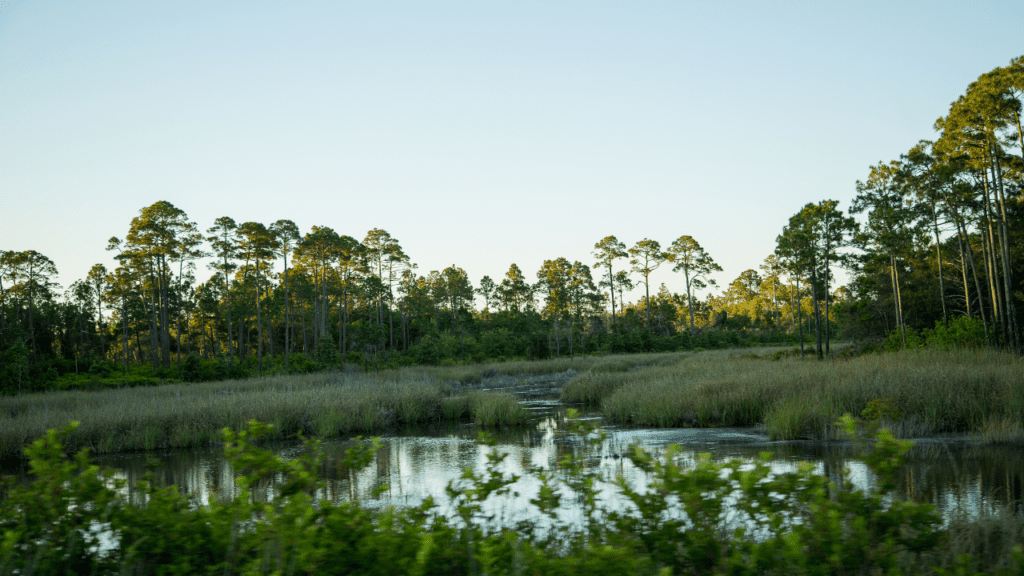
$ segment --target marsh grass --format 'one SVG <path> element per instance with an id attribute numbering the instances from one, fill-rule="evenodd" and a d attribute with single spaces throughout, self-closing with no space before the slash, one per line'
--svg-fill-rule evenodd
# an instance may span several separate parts
<path id="1" fill-rule="evenodd" d="M 469 404 L 473 419 L 480 425 L 492 427 L 525 424 L 529 416 L 526 410 L 514 395 L 508 393 L 485 391 L 470 391 L 468 395 Z"/>
<path id="2" fill-rule="evenodd" d="M 629 376 L 618 372 L 588 372 L 572 377 L 561 390 L 560 401 L 568 403 L 584 403 L 590 405 L 599 405 L 602 399 L 626 384 L 629 380 Z"/>
<path id="3" fill-rule="evenodd" d="M 520 360 L 452 366 L 421 366 L 405 367 L 380 373 L 399 379 L 434 379 L 466 385 L 479 384 L 485 377 L 504 376 L 528 376 L 546 374 L 563 373 L 567 371 L 584 372 L 624 372 L 639 366 L 669 365 L 677 363 L 684 357 L 693 355 L 692 351 L 676 353 L 649 353 L 602 356 L 598 355 L 556 358 L 537 361 Z"/>
<path id="4" fill-rule="evenodd" d="M 767 347 L 751 353 L 748 349 L 731 349 L 719 351 L 694 353 L 690 352 L 663 354 L 640 354 L 609 358 L 595 363 L 585 372 L 571 378 L 562 390 L 560 398 L 562 402 L 600 405 L 601 401 L 628 383 L 635 383 L 645 381 L 650 377 L 650 368 L 666 368 L 686 366 L 696 361 L 720 362 L 733 360 L 738 357 L 747 358 L 760 358 L 774 354 L 779 348 Z"/>
<path id="5" fill-rule="evenodd" d="M 1024 539 L 1024 517 L 1018 512 L 1014 503 L 996 505 L 982 512 L 980 516 L 974 516 L 961 511 L 949 518 L 945 531 L 949 536 L 946 546 L 938 559 L 941 565 L 950 566 L 964 563 L 963 555 L 969 555 L 970 559 L 966 564 L 968 569 L 958 573 L 972 573 L 986 567 L 1006 565 L 1006 560 L 1012 556 L 1015 547 L 1020 547 Z"/>
<path id="6" fill-rule="evenodd" d="M 1015 419 L 1007 417 L 1005 416 L 993 416 L 985 419 L 977 435 L 979 440 L 989 443 L 1024 443 L 1024 419 Z"/>
<path id="7" fill-rule="evenodd" d="M 579 378 L 578 385 L 590 382 L 593 390 L 613 390 L 601 400 L 602 411 L 614 422 L 642 426 L 749 426 L 763 423 L 774 439 L 806 438 L 827 439 L 835 436 L 834 422 L 844 413 L 860 414 L 872 400 L 890 399 L 903 416 L 891 424 L 895 433 L 905 436 L 920 436 L 946 432 L 976 432 L 992 440 L 1013 441 L 1020 438 L 1024 412 L 1024 362 L 1014 355 L 982 350 L 923 350 L 883 355 L 874 355 L 820 362 L 814 359 L 784 358 L 777 361 L 715 352 L 690 356 L 675 365 L 645 368 L 635 372 Z"/>
<path id="8" fill-rule="evenodd" d="M 253 419 L 274 424 L 274 439 L 288 438 L 298 433 L 325 437 L 378 431 L 395 426 L 472 418 L 484 426 L 523 423 L 526 416 L 509 405 L 509 395 L 480 392 L 473 396 L 451 397 L 448 384 L 426 374 L 410 374 L 397 371 L 373 374 L 327 374 L 276 376 L 240 381 L 102 390 L 48 392 L 0 398 L 0 457 L 18 456 L 26 443 L 52 429 L 65 427 L 70 420 L 81 423 L 67 441 L 69 449 L 88 447 L 97 453 L 143 449 L 182 448 L 219 443 L 222 428 L 240 428 Z"/>

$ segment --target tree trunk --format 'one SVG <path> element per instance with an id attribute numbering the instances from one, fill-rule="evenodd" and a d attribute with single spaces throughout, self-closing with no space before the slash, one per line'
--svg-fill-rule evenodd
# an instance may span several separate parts
<path id="1" fill-rule="evenodd" d="M 574 360 L 574 349 L 573 345 L 574 339 L 574 326 L 573 319 L 570 315 L 569 328 L 569 348 L 571 361 Z"/>
<path id="2" fill-rule="evenodd" d="M 906 347 L 906 334 L 905 319 L 903 316 L 902 307 L 902 303 L 898 269 L 895 265 L 897 261 L 893 255 L 893 262 L 894 280 L 896 291 L 895 296 L 896 294 L 897 309 L 902 336 L 903 346 Z"/>
<path id="3" fill-rule="evenodd" d="M 684 269 L 684 273 L 686 285 L 689 313 L 690 327 L 690 331 L 691 339 L 694 335 L 694 307 L 693 303 L 691 282 L 689 277 L 688 270 Z"/>
<path id="4" fill-rule="evenodd" d="M 554 329 L 556 348 L 556 357 L 560 358 L 560 349 L 559 328 L 559 324 L 556 320 L 554 324 Z"/>
<path id="5" fill-rule="evenodd" d="M 829 278 L 830 274 L 829 263 L 827 256 L 830 246 L 826 248 L 826 253 L 824 273 L 824 282 L 825 286 L 824 297 L 824 306 L 825 310 L 824 321 L 825 343 L 825 356 L 830 358 L 830 287 Z"/>
<path id="6" fill-rule="evenodd" d="M 347 361 L 347 327 L 348 309 L 347 284 L 343 291 L 344 309 L 344 316 L 342 326 L 342 344 L 344 349 L 342 355 L 343 362 Z"/>
<path id="7" fill-rule="evenodd" d="M 987 240 L 987 247 L 985 247 L 986 267 L 988 274 L 988 282 L 991 293 L 993 318 L 993 323 L 999 325 L 1003 337 L 1002 343 L 1007 343 L 1007 329 L 1005 312 L 1002 308 L 1001 288 L 999 285 L 995 239 L 992 227 L 993 216 L 990 201 L 987 171 L 982 170 L 984 199 L 983 205 L 986 223 L 987 238 L 982 231 L 983 240 Z"/>
<path id="8" fill-rule="evenodd" d="M 160 347 L 158 341 L 159 322 L 158 321 L 158 304 L 151 295 L 150 326 L 150 345 L 151 349 L 150 354 L 154 371 L 160 367 L 160 360 L 159 355 Z"/>
<path id="9" fill-rule="evenodd" d="M 805 356 L 804 342 L 803 320 L 802 309 L 802 305 L 799 294 L 799 278 L 795 278 L 796 289 L 797 305 L 794 314 L 798 314 L 799 318 L 799 328 L 800 350 L 801 359 Z"/>
<path id="10" fill-rule="evenodd" d="M 963 225 L 968 259 L 972 272 L 978 298 L 978 306 L 983 324 L 986 340 L 986 344 L 988 348 L 992 349 L 992 343 L 985 311 L 983 299 L 983 294 L 977 272 L 977 268 L 973 254 L 973 247 L 971 246 L 969 237 L 966 233 L 966 225 Z"/>
<path id="11" fill-rule="evenodd" d="M 318 346 L 320 330 L 319 325 L 321 316 L 320 311 L 321 302 L 320 295 L 319 275 L 314 267 L 313 272 L 313 278 L 314 282 L 313 289 L 313 316 L 311 320 L 313 335 L 312 345 L 314 349 Z"/>
<path id="12" fill-rule="evenodd" d="M 328 310 L 329 304 L 326 287 L 327 282 L 326 275 L 327 270 L 326 265 L 322 268 L 321 277 L 321 298 L 322 302 L 320 307 L 321 315 L 320 323 L 321 337 L 328 335 Z"/>
<path id="13" fill-rule="evenodd" d="M 777 280 L 773 279 L 773 302 L 775 314 L 774 313 L 775 323 L 775 329 L 781 333 L 781 318 L 779 306 L 778 295 L 778 284 Z"/>
<path id="14" fill-rule="evenodd" d="M 1018 331 L 1012 296 L 1013 292 L 1011 285 L 1011 273 L 1009 257 L 1009 246 L 1008 221 L 1005 206 L 1005 200 L 1003 186 L 1001 165 L 997 149 L 994 155 L 995 163 L 993 167 L 993 173 L 997 178 L 995 187 L 998 193 L 998 203 L 1000 220 L 999 225 L 1001 248 L 1001 262 L 1003 270 L 1003 293 L 1009 338 L 1008 343 L 1014 352 L 1020 352 Z"/>
<path id="15" fill-rule="evenodd" d="M 813 308 L 815 335 L 816 352 L 819 360 L 823 359 L 822 340 L 821 312 L 819 302 L 817 273 L 812 265 L 812 272 L 811 285 Z"/>
<path id="16" fill-rule="evenodd" d="M 945 297 L 944 278 L 940 239 L 938 221 L 935 204 L 933 201 L 931 205 L 932 210 L 933 228 L 936 244 L 936 252 L 939 278 L 940 296 L 940 300 L 942 308 L 944 326 L 948 329 L 949 325 Z"/>
<path id="17" fill-rule="evenodd" d="M 29 268 L 29 279 L 28 277 L 29 288 L 28 292 L 29 296 L 29 337 L 31 346 L 31 350 L 34 354 L 36 345 L 34 330 L 34 285 L 35 283 L 32 265 L 30 261 Z"/>
<path id="18" fill-rule="evenodd" d="M 257 317 L 256 321 L 257 327 L 257 361 L 259 374 L 262 374 L 263 367 L 262 363 L 263 341 L 260 294 L 260 279 L 259 260 L 255 261 L 256 284 L 255 288 Z"/>
<path id="19" fill-rule="evenodd" d="M 176 311 L 176 341 L 177 353 L 176 357 L 177 371 L 180 379 L 181 375 L 181 325 L 180 321 L 181 317 L 182 300 L 181 285 L 181 278 L 183 266 L 183 260 L 179 260 L 178 293 L 178 305 Z"/>
<path id="20" fill-rule="evenodd" d="M 97 327 L 100 337 L 100 355 L 102 360 L 106 361 L 106 352 L 105 335 L 103 327 L 102 306 L 102 301 L 99 287 L 97 287 Z M 2 318 L 1 314 L 0 318 Z"/>
<path id="21" fill-rule="evenodd" d="M 651 329 L 650 307 L 649 294 L 649 277 L 645 275 L 645 300 L 646 306 L 647 328 L 649 332 Z"/>
<path id="22" fill-rule="evenodd" d="M 159 309 L 160 319 L 159 317 L 160 327 L 159 333 L 160 337 L 161 362 L 164 368 L 170 369 L 170 345 L 169 322 L 168 281 L 166 263 L 162 256 L 159 260 L 159 272 L 158 270 L 160 303 Z"/>
<path id="23" fill-rule="evenodd" d="M 394 354 L 394 340 L 393 311 L 391 303 L 392 291 L 392 282 L 391 277 L 393 273 L 389 267 L 389 287 L 388 285 L 389 293 L 388 307 L 389 327 L 390 353 Z"/>
<path id="24" fill-rule="evenodd" d="M 290 372 L 290 355 L 291 349 L 290 330 L 291 326 L 290 305 L 290 299 L 288 291 L 287 258 L 287 251 L 283 250 L 284 264 L 284 288 L 285 310 L 285 332 L 284 336 L 285 356 L 285 363 L 286 373 Z M 282 246 L 287 246 L 287 240 L 284 240 Z"/>
<path id="25" fill-rule="evenodd" d="M 123 357 L 122 374 L 125 379 L 127 375 L 128 359 L 128 349 L 130 345 L 130 340 L 128 339 L 127 320 L 127 301 L 122 297 L 122 347 Z"/>
<path id="26" fill-rule="evenodd" d="M 305 315 L 304 311 L 301 315 L 301 323 L 303 338 L 303 349 L 304 358 L 307 362 L 309 357 L 308 348 L 308 335 L 305 322 Z"/>
<path id="27" fill-rule="evenodd" d="M 966 312 L 967 318 L 972 316 L 971 310 L 969 288 L 967 273 L 967 268 L 968 266 L 966 256 L 964 249 L 964 241 L 960 232 L 959 224 L 957 224 L 958 245 L 961 257 L 961 265 L 962 279 L 964 290 Z"/>
<path id="28" fill-rule="evenodd" d="M 795 332 L 797 329 L 798 324 L 797 319 L 797 307 L 795 303 L 795 296 L 792 284 L 790 287 L 790 296 L 792 329 Z"/>
<path id="29" fill-rule="evenodd" d="M 136 342 L 137 348 L 137 362 L 141 364 L 145 356 L 142 344 L 141 343 L 141 337 L 139 334 L 140 330 L 138 328 L 134 331 L 135 333 Z M 152 353 L 153 348 L 151 344 L 151 359 L 153 359 L 153 369 L 159 368 L 158 367 L 155 361 L 155 357 Z M 152 330 L 151 332 L 151 342 L 152 344 Z"/>
<path id="30" fill-rule="evenodd" d="M 227 337 L 229 361 L 234 364 L 235 358 L 235 348 L 232 340 L 233 332 L 230 296 L 230 284 L 227 269 L 227 258 L 225 254 L 224 264 L 225 266 L 224 270 L 225 284 L 224 301 L 227 311 Z"/>
<path id="31" fill-rule="evenodd" d="M 614 278 L 611 265 L 609 260 L 608 273 L 609 287 L 612 309 L 612 324 L 614 325 L 616 322 L 616 312 L 615 301 L 614 294 L 615 296 Z"/>
<path id="32" fill-rule="evenodd" d="M 274 350 L 274 343 L 275 337 L 273 321 L 274 317 L 274 314 L 268 312 L 267 333 L 268 356 L 271 361 L 273 361 L 275 351 Z M 268 282 L 264 284 L 264 298 L 269 301 L 271 297 L 270 283 Z"/>
<path id="33" fill-rule="evenodd" d="M 248 357 L 248 351 L 246 347 L 246 343 L 243 337 L 243 327 L 245 324 L 245 320 L 240 320 L 238 327 L 239 360 L 241 364 L 242 363 L 246 362 Z M 244 356 L 242 355 L 244 350 Z"/>
<path id="34" fill-rule="evenodd" d="M 899 301 L 897 294 L 896 279 L 896 266 L 894 257 L 890 252 L 890 275 L 891 285 L 893 293 L 896 325 L 898 329 L 902 330 Z M 905 333 L 902 333 L 904 338 L 902 340 L 904 348 L 906 346 Z"/>

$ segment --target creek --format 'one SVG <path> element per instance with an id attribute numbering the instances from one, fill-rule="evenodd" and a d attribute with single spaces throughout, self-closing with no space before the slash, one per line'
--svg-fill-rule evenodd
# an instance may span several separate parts
<path id="1" fill-rule="evenodd" d="M 569 432 L 565 415 L 567 407 L 557 401 L 558 384 L 566 378 L 531 378 L 520 385 L 503 384 L 501 388 L 517 394 L 533 418 L 529 426 L 493 432 L 499 451 L 508 455 L 503 470 L 523 477 L 510 487 L 516 494 L 486 504 L 485 511 L 494 515 L 498 524 L 509 526 L 520 520 L 536 521 L 539 515 L 528 501 L 536 495 L 540 484 L 528 471 L 532 466 L 552 470 L 564 456 L 585 456 L 589 465 L 598 470 L 606 481 L 599 484 L 604 505 L 617 510 L 625 504 L 609 481 L 619 476 L 641 491 L 650 479 L 624 456 L 634 443 L 655 454 L 671 444 L 679 444 L 684 461 L 694 461 L 704 452 L 717 461 L 736 459 L 751 461 L 764 451 L 773 453 L 772 470 L 789 472 L 802 463 L 811 463 L 816 473 L 828 475 L 833 481 L 841 482 L 844 467 L 849 469 L 849 480 L 862 489 L 873 483 L 873 475 L 864 464 L 854 458 L 854 446 L 844 442 L 772 441 L 758 428 L 639 429 L 602 425 L 609 437 L 598 445 L 589 446 L 578 436 Z M 352 438 L 331 438 L 321 443 L 326 457 L 320 471 L 326 484 L 317 497 L 337 502 L 356 500 L 370 508 L 415 506 L 430 495 L 439 505 L 442 513 L 452 514 L 445 489 L 468 467 L 482 473 L 489 448 L 476 442 L 477 426 L 464 424 L 408 430 L 382 436 L 382 447 L 367 468 L 355 472 L 341 463 Z M 1024 453 L 1019 446 L 979 445 L 966 436 L 917 439 L 899 478 L 898 494 L 903 498 L 934 503 L 946 517 L 962 513 L 972 517 L 1005 506 L 1024 514 Z M 93 457 L 98 464 L 110 467 L 131 486 L 149 470 L 148 463 L 158 459 L 157 480 L 174 485 L 205 503 L 213 496 L 232 497 L 235 489 L 235 472 L 218 446 L 198 449 L 119 453 Z M 297 442 L 263 444 L 286 459 L 298 456 L 306 449 Z M 558 515 L 569 522 L 580 513 L 570 497 Z M 600 421 L 600 414 L 590 412 L 583 418 Z M 137 502 L 140 495 L 129 489 L 129 497 Z M 3 473 L 18 473 L 7 466 Z"/>
<path id="2" fill-rule="evenodd" d="M 511 488 L 520 494 L 489 503 L 485 510 L 506 527 L 520 520 L 536 520 L 536 511 L 527 502 L 536 495 L 540 484 L 528 471 L 532 466 L 552 470 L 564 456 L 585 456 L 589 465 L 598 469 L 606 480 L 623 477 L 635 488 L 643 489 L 650 479 L 625 456 L 633 443 L 657 454 L 670 444 L 679 444 L 684 461 L 694 461 L 705 452 L 717 461 L 736 459 L 751 461 L 764 451 L 773 453 L 772 470 L 794 471 L 800 463 L 811 463 L 816 471 L 840 483 L 845 466 L 854 485 L 864 489 L 873 483 L 873 473 L 854 456 L 855 450 L 849 443 L 809 441 L 771 442 L 761 430 L 749 428 L 635 429 L 604 425 L 609 437 L 598 445 L 588 446 L 579 436 L 568 432 L 564 406 L 552 399 L 523 400 L 535 417 L 531 426 L 494 432 L 499 451 L 508 455 L 502 471 L 522 476 Z M 368 467 L 356 472 L 340 464 L 353 440 L 338 438 L 323 441 L 325 459 L 320 473 L 326 482 L 318 497 L 337 502 L 357 500 L 369 508 L 414 506 L 430 495 L 448 515 L 446 485 L 457 480 L 467 466 L 479 473 L 485 469 L 489 448 L 476 442 L 478 430 L 473 424 L 413 430 L 382 436 L 382 447 Z M 966 437 L 918 438 L 899 476 L 898 494 L 903 498 L 936 504 L 945 517 L 960 513 L 972 517 L 1007 505 L 1024 514 L 1024 453 L 1019 447 L 976 444 Z M 115 454 L 96 457 L 98 463 L 118 470 L 118 475 L 132 484 L 147 472 L 147 459 L 157 458 L 162 465 L 156 469 L 157 478 L 205 501 L 215 494 L 228 497 L 233 495 L 235 472 L 218 447 L 202 449 Z M 286 459 L 300 455 L 305 448 L 295 442 L 265 445 Z M 610 483 L 600 484 L 605 505 L 618 510 L 623 503 Z M 572 522 L 578 511 L 569 504 L 560 511 L 561 518 Z M 591 413 L 584 419 L 600 420 L 600 415 Z"/>

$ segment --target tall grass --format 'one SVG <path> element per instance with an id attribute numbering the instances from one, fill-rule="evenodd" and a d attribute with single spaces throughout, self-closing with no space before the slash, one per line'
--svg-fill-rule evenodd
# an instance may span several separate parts
<path id="1" fill-rule="evenodd" d="M 554 358 L 536 361 L 520 360 L 451 366 L 414 366 L 381 372 L 397 379 L 420 379 L 424 378 L 468 384 L 480 383 L 484 377 L 501 376 L 520 376 L 562 373 L 569 371 L 581 372 L 592 371 L 625 371 L 638 366 L 647 366 L 677 363 L 682 358 L 694 353 L 679 352 L 675 353 L 644 353 L 609 356 L 584 356 Z"/>
<path id="2" fill-rule="evenodd" d="M 328 437 L 342 434 L 372 432 L 398 425 L 473 418 L 485 426 L 520 423 L 526 420 L 502 393 L 479 392 L 471 398 L 451 398 L 448 384 L 424 374 L 416 375 L 397 371 L 374 374 L 327 374 L 276 376 L 247 380 L 94 391 L 56 391 L 0 398 L 0 458 L 18 455 L 25 444 L 50 429 L 65 427 L 69 421 L 81 422 L 67 442 L 70 448 L 88 447 L 98 453 L 157 448 L 183 448 L 219 442 L 222 428 L 240 428 L 253 419 L 274 424 L 275 437 L 284 438 L 299 433 Z"/>
<path id="3" fill-rule="evenodd" d="M 1019 357 L 999 352 L 970 350 L 946 351 L 924 350 L 885 355 L 874 355 L 824 362 L 808 359 L 784 359 L 777 361 L 716 354 L 695 355 L 674 366 L 648 368 L 637 372 L 591 377 L 605 389 L 614 390 L 602 398 L 602 411 L 614 422 L 645 426 L 743 426 L 763 423 L 774 438 L 830 438 L 834 431 L 832 425 L 843 412 L 858 414 L 873 400 L 889 398 L 903 417 L 892 424 L 895 432 L 911 437 L 946 432 L 987 433 L 993 440 L 1018 438 L 1024 418 L 1024 362 Z M 619 382 L 607 382 L 607 377 L 617 377 Z"/>
<path id="4" fill-rule="evenodd" d="M 524 424 L 529 416 L 526 410 L 512 394 L 486 391 L 471 391 L 468 395 L 470 410 L 475 421 L 482 426 L 502 426 Z"/>
<path id="5" fill-rule="evenodd" d="M 729 361 L 742 354 L 743 358 L 758 358 L 762 356 L 748 350 L 741 352 L 735 349 L 695 353 L 642 354 L 612 357 L 593 364 L 589 370 L 570 379 L 562 389 L 560 397 L 561 401 L 569 403 L 584 403 L 592 405 L 600 405 L 602 400 L 628 383 L 647 381 L 650 376 L 649 368 L 663 368 L 684 366 L 691 362 L 718 362 Z M 772 355 L 784 349 L 773 347 L 759 348 L 761 355 Z"/>

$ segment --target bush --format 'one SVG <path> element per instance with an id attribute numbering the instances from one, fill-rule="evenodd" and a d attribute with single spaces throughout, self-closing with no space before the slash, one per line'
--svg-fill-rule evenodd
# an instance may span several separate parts
<path id="1" fill-rule="evenodd" d="M 948 329 L 943 322 L 936 320 L 934 328 L 918 332 L 911 328 L 906 328 L 906 349 L 932 348 L 936 349 L 949 350 L 957 348 L 981 348 L 986 346 L 986 341 L 984 327 L 980 319 L 963 316 L 958 316 L 949 319 Z M 902 334 L 900 330 L 896 329 L 890 333 L 884 341 L 883 346 L 886 350 L 891 352 L 904 349 Z"/>
<path id="2" fill-rule="evenodd" d="M 984 327 L 980 319 L 963 316 L 950 318 L 948 330 L 941 321 L 936 321 L 934 329 L 925 331 L 925 340 L 928 347 L 948 350 L 955 348 L 980 348 L 986 345 Z"/>
<path id="3" fill-rule="evenodd" d="M 1020 521 L 1007 521 L 1008 535 L 975 555 L 951 553 L 953 537 L 966 532 L 984 533 L 984 527 L 957 521 L 955 535 L 931 505 L 900 500 L 894 482 L 911 444 L 845 416 L 841 425 L 862 452 L 860 458 L 878 480 L 875 488 L 861 491 L 846 477 L 836 484 L 806 464 L 788 472 L 771 471 L 767 452 L 754 462 L 714 462 L 707 454 L 690 461 L 675 444 L 657 458 L 633 445 L 625 456 L 649 475 L 648 490 L 636 491 L 622 478 L 611 483 L 632 507 L 617 511 L 604 507 L 600 472 L 588 467 L 606 435 L 569 412 L 571 432 L 583 441 L 579 451 L 567 453 L 552 472 L 536 465 L 527 469 L 541 487 L 530 503 L 545 522 L 525 519 L 513 531 L 493 526 L 493 509 L 519 477 L 503 472 L 507 456 L 483 433 L 478 442 L 490 447 L 482 472 L 469 468 L 446 488 L 454 516 L 446 518 L 430 498 L 414 508 L 370 510 L 357 503 L 336 504 L 318 497 L 324 458 L 319 441 L 306 441 L 301 456 L 287 460 L 254 446 L 272 427 L 252 420 L 245 431 L 223 431 L 224 452 L 239 475 L 231 497 L 200 504 L 173 486 L 160 485 L 150 473 L 130 488 L 111 472 L 92 465 L 85 451 L 68 460 L 62 444 L 75 425 L 48 433 L 25 450 L 34 478 L 29 482 L 8 482 L 0 506 L 0 562 L 9 573 L 68 574 L 286 574 L 634 574 L 648 576 L 659 574 L 783 574 L 790 576 L 826 574 L 1024 574 Z M 357 472 L 372 463 L 381 442 L 356 438 L 347 449 L 341 467 Z M 558 508 L 567 495 L 580 507 L 579 525 L 558 521 Z M 112 549 L 100 551 L 100 532 L 114 533 Z"/>
<path id="4" fill-rule="evenodd" d="M 334 342 L 332 337 L 328 334 L 322 336 L 317 344 L 314 355 L 316 362 L 322 367 L 326 368 L 336 366 L 340 364 L 340 355 Z"/>
<path id="5" fill-rule="evenodd" d="M 197 353 L 190 353 L 182 363 L 181 375 L 181 379 L 187 382 L 198 382 L 204 380 L 204 372 L 202 362 Z"/>

